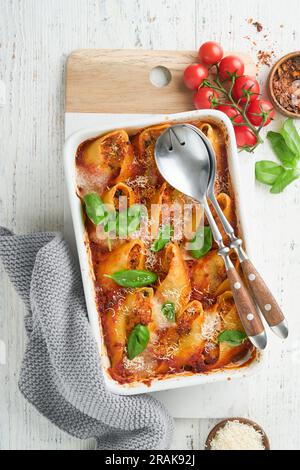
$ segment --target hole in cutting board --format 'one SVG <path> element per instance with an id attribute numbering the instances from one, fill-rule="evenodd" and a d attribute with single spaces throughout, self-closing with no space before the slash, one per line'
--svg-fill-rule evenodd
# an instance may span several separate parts
<path id="1" fill-rule="evenodd" d="M 150 82 L 155 86 L 159 88 L 166 86 L 171 82 L 172 77 L 171 73 L 169 69 L 163 66 L 157 66 L 153 68 L 152 68 L 149 75 Z"/>

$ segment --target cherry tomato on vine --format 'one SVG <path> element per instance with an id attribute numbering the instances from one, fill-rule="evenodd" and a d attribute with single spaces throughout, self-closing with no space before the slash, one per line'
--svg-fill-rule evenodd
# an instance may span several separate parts
<path id="1" fill-rule="evenodd" d="M 237 78 L 234 86 L 232 92 L 233 96 L 236 101 L 239 101 L 244 104 L 247 100 L 247 95 L 249 95 L 249 101 L 251 102 L 257 99 L 260 92 L 259 84 L 256 79 L 246 75 Z"/>
<path id="2" fill-rule="evenodd" d="M 202 44 L 199 50 L 198 55 L 200 60 L 204 63 L 209 65 L 213 65 L 216 64 L 222 59 L 223 55 L 223 49 L 220 44 L 217 43 L 212 41 L 210 41 L 203 44 Z"/>
<path id="3" fill-rule="evenodd" d="M 272 104 L 266 100 L 261 99 L 251 102 L 247 110 L 247 116 L 249 120 L 253 125 L 257 126 L 261 126 L 264 120 L 264 116 L 266 117 L 266 121 L 264 124 L 264 126 L 268 125 L 275 116 L 275 111 Z"/>
<path id="4" fill-rule="evenodd" d="M 196 63 L 189 65 L 185 70 L 183 76 L 183 80 L 185 84 L 189 89 L 194 90 L 195 90 L 201 85 L 202 81 L 208 77 L 208 70 L 204 65 Z"/>
<path id="5" fill-rule="evenodd" d="M 216 100 L 219 96 L 217 92 L 211 88 L 207 87 L 203 87 L 198 90 L 194 95 L 193 99 L 194 103 L 196 109 L 210 109 L 214 107 L 213 104 L 214 100 Z"/>
<path id="6" fill-rule="evenodd" d="M 231 78 L 231 75 L 236 74 L 236 76 L 242 76 L 244 72 L 244 64 L 242 60 L 238 57 L 234 55 L 229 55 L 231 56 L 227 56 L 222 59 L 219 65 L 219 75 L 222 81 L 224 81 Z"/>
<path id="7" fill-rule="evenodd" d="M 226 104 L 222 104 L 217 107 L 218 110 L 224 113 L 230 118 L 233 123 L 242 123 L 243 121 L 243 116 L 240 114 L 239 114 L 238 110 L 233 107 L 230 103 Z"/>
<path id="8" fill-rule="evenodd" d="M 254 146 L 257 142 L 257 138 L 253 131 L 247 126 L 246 125 L 244 126 L 236 126 L 234 127 L 235 135 L 238 147 L 243 147 L 245 146 L 250 147 Z"/>

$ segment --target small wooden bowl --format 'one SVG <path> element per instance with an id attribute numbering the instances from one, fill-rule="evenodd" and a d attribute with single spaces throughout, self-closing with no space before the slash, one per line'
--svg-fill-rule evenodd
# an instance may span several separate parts
<path id="1" fill-rule="evenodd" d="M 265 450 L 270 450 L 270 445 L 269 440 L 264 430 L 256 423 L 246 418 L 234 417 L 235 418 L 230 418 L 223 420 L 216 425 L 210 432 L 206 440 L 205 445 L 205 450 L 211 450 L 211 443 L 213 439 L 218 431 L 220 429 L 225 426 L 227 422 L 232 421 L 238 421 L 241 423 L 251 425 L 255 430 L 259 431 L 262 435 L 262 439 Z"/>
<path id="2" fill-rule="evenodd" d="M 300 113 L 294 113 L 285 109 L 277 100 L 274 93 L 273 86 L 273 82 L 274 76 L 280 66 L 289 59 L 300 56 L 300 51 L 298 51 L 291 53 L 287 54 L 280 59 L 272 68 L 268 77 L 267 86 L 268 93 L 271 101 L 275 108 L 282 114 L 289 117 L 293 118 L 300 119 Z"/>

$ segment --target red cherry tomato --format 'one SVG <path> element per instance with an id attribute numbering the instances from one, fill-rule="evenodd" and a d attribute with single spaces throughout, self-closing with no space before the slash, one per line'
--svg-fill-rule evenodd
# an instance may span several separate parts
<path id="1" fill-rule="evenodd" d="M 217 63 L 222 59 L 223 55 L 223 49 L 220 44 L 210 41 L 203 44 L 202 45 L 199 50 L 198 55 L 200 60 L 204 63 L 209 65 L 213 65 Z"/>
<path id="2" fill-rule="evenodd" d="M 227 56 L 222 59 L 219 65 L 219 74 L 222 81 L 229 79 L 232 74 L 236 74 L 236 76 L 242 76 L 244 72 L 244 64 L 242 60 L 238 57 L 233 55 L 229 55 L 231 56 Z"/>
<path id="3" fill-rule="evenodd" d="M 207 69 L 204 65 L 196 63 L 190 65 L 186 68 L 184 72 L 183 79 L 185 84 L 189 89 L 194 90 L 198 88 L 202 82 L 202 81 L 208 77 L 208 71 Z"/>
<path id="4" fill-rule="evenodd" d="M 236 101 L 239 101 L 244 104 L 247 100 L 247 92 L 253 93 L 248 97 L 251 102 L 257 99 L 260 92 L 259 84 L 256 79 L 246 75 L 237 78 L 234 86 L 232 92 L 233 96 Z"/>
<path id="5" fill-rule="evenodd" d="M 213 104 L 212 101 L 213 99 L 217 99 L 219 95 L 216 91 L 208 87 L 203 87 L 198 90 L 194 95 L 193 101 L 196 109 L 209 109 L 213 108 Z"/>
<path id="6" fill-rule="evenodd" d="M 243 121 L 243 116 L 240 114 L 238 112 L 230 103 L 226 104 L 223 104 L 218 106 L 217 109 L 222 112 L 226 114 L 231 120 L 234 123 L 242 123 Z"/>
<path id="7" fill-rule="evenodd" d="M 244 126 L 235 126 L 234 129 L 238 148 L 239 147 L 249 146 L 250 147 L 254 146 L 257 142 L 257 138 L 253 131 L 248 127 L 246 125 Z"/>
<path id="8" fill-rule="evenodd" d="M 250 103 L 250 104 L 247 110 L 247 116 L 249 120 L 253 125 L 257 126 L 261 126 L 263 123 L 263 116 L 266 112 L 268 116 L 264 126 L 268 125 L 271 121 L 273 118 L 274 120 L 275 113 L 274 109 L 272 105 L 269 101 L 261 99 L 262 100 L 256 100 Z"/>

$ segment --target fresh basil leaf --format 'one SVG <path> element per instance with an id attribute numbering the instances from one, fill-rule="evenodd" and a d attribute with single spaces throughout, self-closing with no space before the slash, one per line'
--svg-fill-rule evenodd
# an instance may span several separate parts
<path id="1" fill-rule="evenodd" d="M 129 360 L 133 359 L 144 351 L 147 346 L 148 342 L 149 342 L 150 336 L 149 330 L 147 326 L 141 324 L 137 324 L 133 329 L 129 335 L 127 345 L 127 353 Z"/>
<path id="2" fill-rule="evenodd" d="M 234 347 L 239 345 L 243 343 L 243 342 L 247 337 L 248 336 L 244 332 L 237 330 L 232 330 L 225 330 L 218 335 L 218 341 L 221 342 L 225 342 L 229 344 Z"/>
<path id="3" fill-rule="evenodd" d="M 114 273 L 110 275 L 106 274 L 104 276 L 112 279 L 119 285 L 123 287 L 144 287 L 157 281 L 157 274 L 150 271 L 138 270 L 123 270 Z"/>
<path id="4" fill-rule="evenodd" d="M 128 234 L 130 234 L 134 232 L 139 229 L 142 218 L 146 213 L 146 208 L 141 205 L 135 204 L 131 206 L 130 206 L 127 211 L 128 215 Z"/>
<path id="5" fill-rule="evenodd" d="M 273 150 L 279 160 L 286 166 L 293 167 L 296 165 L 297 157 L 293 151 L 289 148 L 284 138 L 280 133 L 269 131 L 267 134 L 268 141 L 269 140 Z"/>
<path id="6" fill-rule="evenodd" d="M 164 316 L 171 322 L 175 322 L 176 317 L 175 310 L 175 304 L 172 302 L 167 302 L 162 305 L 161 310 Z"/>
<path id="7" fill-rule="evenodd" d="M 125 211 L 120 212 L 116 211 L 108 211 L 105 205 L 97 193 L 91 193 L 84 196 L 84 198 L 86 213 L 90 220 L 96 225 L 103 224 L 104 230 L 106 232 L 115 232 L 121 238 L 127 238 L 128 235 L 139 229 L 142 217 L 146 210 L 142 205 L 136 204 L 130 207 Z"/>
<path id="8" fill-rule="evenodd" d="M 127 238 L 128 235 L 136 231 L 140 228 L 141 221 L 144 214 L 146 214 L 146 208 L 141 205 L 136 204 L 129 207 L 126 211 L 122 211 L 117 213 L 116 227 L 117 227 L 117 235 L 121 238 Z"/>
<path id="9" fill-rule="evenodd" d="M 213 240 L 211 228 L 208 226 L 201 226 L 197 231 L 195 236 L 191 242 L 189 242 L 187 248 L 193 258 L 198 259 L 202 258 L 206 254 L 211 250 Z"/>
<path id="10" fill-rule="evenodd" d="M 95 225 L 99 225 L 100 223 L 104 222 L 107 215 L 107 211 L 105 207 L 105 205 L 100 197 L 97 193 L 89 193 L 83 197 L 83 201 L 84 199 L 86 213 L 89 218 Z"/>
<path id="11" fill-rule="evenodd" d="M 157 239 L 155 240 L 151 246 L 151 251 L 156 252 L 157 252 L 164 248 L 169 241 L 174 232 L 174 231 L 173 227 L 169 224 L 165 224 L 160 228 Z"/>
<path id="12" fill-rule="evenodd" d="M 117 223 L 118 217 L 118 212 L 114 210 L 107 212 L 105 217 L 103 221 L 102 222 L 104 229 L 104 231 L 108 233 L 113 232 L 117 233 L 116 232 Z"/>
<path id="13" fill-rule="evenodd" d="M 127 238 L 128 234 L 127 225 L 127 211 L 123 211 L 119 212 L 117 210 L 116 217 L 116 233 L 119 238 Z"/>
<path id="14" fill-rule="evenodd" d="M 274 194 L 277 194 L 281 192 L 290 184 L 299 177 L 300 173 L 299 170 L 295 169 L 284 169 L 284 172 L 278 176 L 271 188 L 270 192 Z"/>
<path id="15" fill-rule="evenodd" d="M 255 163 L 255 172 L 256 180 L 262 183 L 270 185 L 273 185 L 277 179 L 285 170 L 283 166 L 271 161 L 265 160 L 263 160 Z"/>
<path id="16" fill-rule="evenodd" d="M 300 136 L 296 128 L 292 119 L 288 118 L 284 123 L 282 128 L 280 131 L 280 133 L 283 137 L 287 145 L 297 158 L 298 159 L 300 159 Z"/>
<path id="17" fill-rule="evenodd" d="M 146 212 L 146 208 L 142 205 L 138 204 L 134 204 L 128 208 L 128 217 L 130 218 L 134 218 L 138 217 L 141 218 L 143 214 L 144 213 Z"/>

